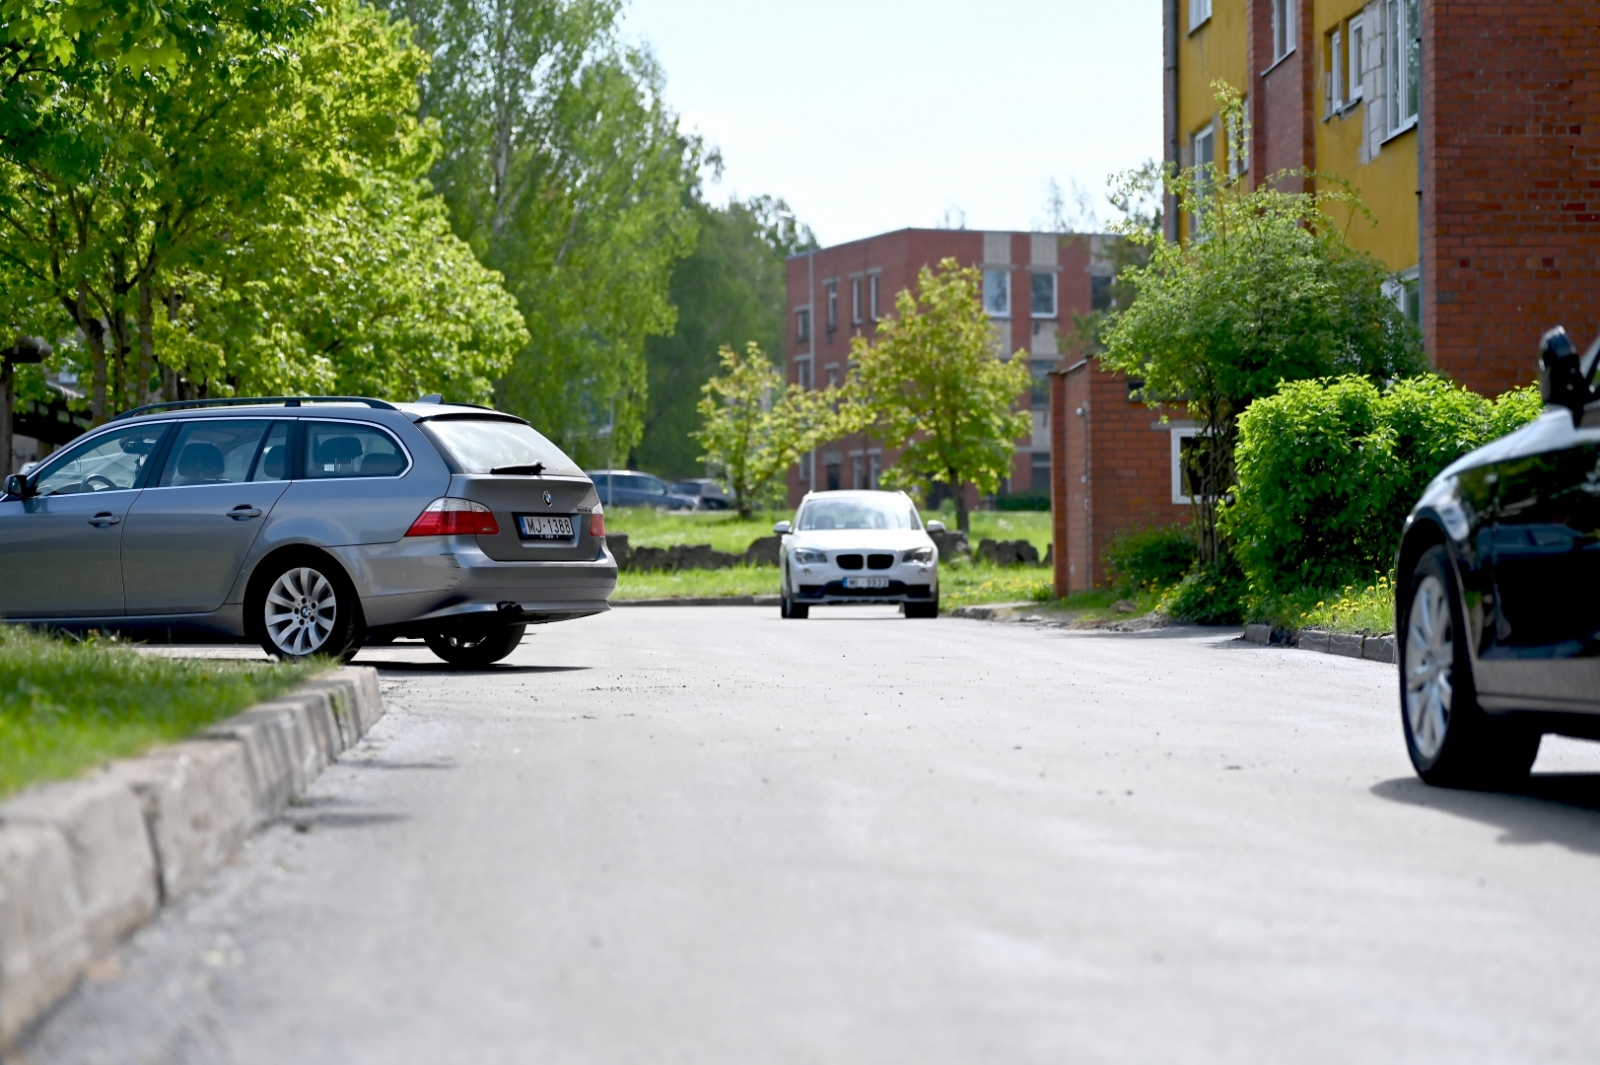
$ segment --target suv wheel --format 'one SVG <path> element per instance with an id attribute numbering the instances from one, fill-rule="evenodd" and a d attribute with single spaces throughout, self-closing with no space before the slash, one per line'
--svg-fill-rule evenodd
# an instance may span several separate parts
<path id="1" fill-rule="evenodd" d="M 300 660 L 319 655 L 346 662 L 353 657 L 364 639 L 355 595 L 341 571 L 324 558 L 306 557 L 283 560 L 272 566 L 248 598 L 246 608 L 267 654 L 285 660 Z"/>
<path id="2" fill-rule="evenodd" d="M 467 628 L 458 628 L 426 634 L 424 638 L 431 651 L 445 662 L 458 666 L 479 667 L 490 665 L 507 657 L 521 644 L 527 624 L 494 624 Z"/>
<path id="3" fill-rule="evenodd" d="M 1422 556 L 1411 579 L 1398 627 L 1400 690 L 1403 727 L 1409 756 L 1419 776 L 1428 784 L 1463 787 L 1487 787 L 1514 784 L 1526 777 L 1537 755 L 1541 734 L 1513 721 L 1488 715 L 1477 704 L 1464 618 L 1450 558 L 1445 548 L 1437 545 Z"/>
<path id="4" fill-rule="evenodd" d="M 937 618 L 939 614 L 939 601 L 937 595 L 933 600 L 926 602 L 905 602 L 904 607 L 904 616 L 908 619 L 928 619 Z"/>

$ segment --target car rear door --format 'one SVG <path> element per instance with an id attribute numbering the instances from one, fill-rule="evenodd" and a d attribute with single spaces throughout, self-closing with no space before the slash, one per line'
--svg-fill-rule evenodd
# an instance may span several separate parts
<path id="1" fill-rule="evenodd" d="M 1600 708 L 1600 533 L 1600 439 L 1578 440 L 1570 447 L 1509 459 L 1494 466 L 1497 494 L 1489 563 L 1492 594 L 1492 631 L 1479 670 L 1479 686 L 1485 695 L 1528 696 L 1538 705 Z"/>
<path id="2" fill-rule="evenodd" d="M 159 473 L 130 510 L 123 540 L 123 579 L 127 614 L 136 615 L 200 613 L 218 609 L 224 601 L 270 512 L 288 485 L 291 420 L 206 418 L 180 423 Z"/>
<path id="3" fill-rule="evenodd" d="M 124 614 L 121 553 L 124 523 L 147 478 L 149 461 L 159 448 L 169 424 L 145 422 L 101 434 L 44 463 L 31 479 L 37 493 L 25 500 L 10 499 L 0 504 L 0 616 L 38 618 L 104 617 Z"/>

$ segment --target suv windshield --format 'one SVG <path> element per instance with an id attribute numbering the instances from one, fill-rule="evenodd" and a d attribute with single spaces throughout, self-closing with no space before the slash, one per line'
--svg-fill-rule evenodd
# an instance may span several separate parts
<path id="1" fill-rule="evenodd" d="M 529 472 L 526 467 L 542 465 L 546 474 L 581 475 L 582 471 L 566 454 L 530 426 L 517 422 L 493 419 L 468 417 L 433 419 L 419 425 L 464 473 L 488 473 L 496 469 L 517 468 L 519 473 Z"/>
<path id="2" fill-rule="evenodd" d="M 880 496 L 869 495 L 819 499 L 813 499 L 806 504 L 799 518 L 799 531 L 809 531 L 844 529 L 917 529 L 921 527 L 913 507 L 902 497 L 886 493 Z"/>

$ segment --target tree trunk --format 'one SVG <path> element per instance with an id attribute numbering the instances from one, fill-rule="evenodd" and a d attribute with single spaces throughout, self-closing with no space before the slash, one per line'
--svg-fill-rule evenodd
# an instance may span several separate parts
<path id="1" fill-rule="evenodd" d="M 108 417 L 108 385 L 107 362 L 103 331 L 100 321 L 89 316 L 87 284 L 80 281 L 74 312 L 77 326 L 84 334 L 90 349 L 92 373 L 91 414 L 92 420 L 96 425 L 104 423 Z"/>
<path id="2" fill-rule="evenodd" d="M 139 352 L 132 396 L 132 407 L 142 406 L 149 402 L 150 382 L 154 366 L 153 331 L 154 305 L 150 280 L 147 275 L 139 282 L 138 327 Z"/>
<path id="3" fill-rule="evenodd" d="M 0 355 L 0 477 L 9 476 L 14 470 L 15 460 L 13 448 L 13 366 L 11 360 Z"/>
<path id="4" fill-rule="evenodd" d="M 966 483 L 957 479 L 953 479 L 952 483 L 955 489 L 956 512 L 958 529 L 964 534 L 970 534 L 970 514 L 965 494 Z"/>

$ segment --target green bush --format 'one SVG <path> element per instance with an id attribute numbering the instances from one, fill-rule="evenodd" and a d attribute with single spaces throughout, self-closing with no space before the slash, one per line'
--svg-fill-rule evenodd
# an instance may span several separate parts
<path id="1" fill-rule="evenodd" d="M 995 498 L 995 508 L 1000 511 L 1049 511 L 1052 505 L 1049 492 L 1042 490 L 1026 490 L 1000 495 Z"/>
<path id="2" fill-rule="evenodd" d="M 1244 619 L 1244 603 L 1250 589 L 1236 564 L 1225 562 L 1219 566 L 1197 569 L 1186 576 L 1162 598 L 1159 611 L 1177 620 L 1206 625 L 1238 624 Z"/>
<path id="3" fill-rule="evenodd" d="M 1105 550 L 1104 559 L 1114 587 L 1129 592 L 1171 587 L 1181 581 L 1195 563 L 1197 552 L 1193 528 L 1184 524 L 1119 531 L 1112 539 Z"/>
<path id="4" fill-rule="evenodd" d="M 1222 511 L 1220 525 L 1234 542 L 1234 552 L 1255 598 L 1362 583 L 1390 569 L 1404 516 L 1432 477 L 1457 457 L 1533 419 L 1541 406 L 1534 389 L 1519 389 L 1492 401 L 1431 375 L 1400 380 L 1381 390 L 1361 376 L 1285 383 L 1277 395 L 1257 400 L 1240 418 L 1236 463 L 1238 482 L 1231 502 Z"/>

